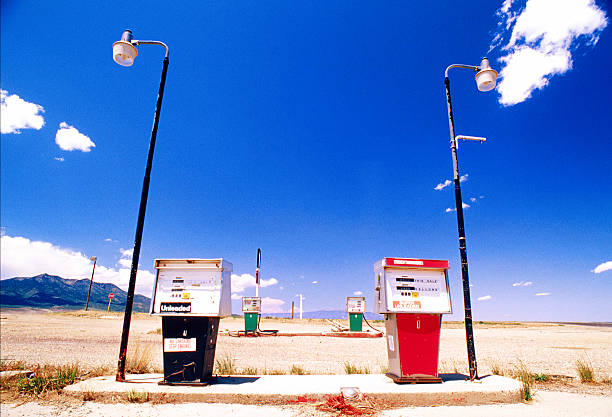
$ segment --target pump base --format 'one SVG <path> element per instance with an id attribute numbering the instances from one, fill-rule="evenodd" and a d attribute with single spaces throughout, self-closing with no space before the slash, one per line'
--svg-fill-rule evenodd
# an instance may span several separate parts
<path id="1" fill-rule="evenodd" d="M 386 373 L 385 375 L 390 378 L 395 382 L 393 383 L 402 384 L 407 384 L 430 383 L 443 383 L 441 378 L 429 375 L 422 375 L 416 374 L 408 376 L 402 377 L 396 375 L 391 373 Z"/>

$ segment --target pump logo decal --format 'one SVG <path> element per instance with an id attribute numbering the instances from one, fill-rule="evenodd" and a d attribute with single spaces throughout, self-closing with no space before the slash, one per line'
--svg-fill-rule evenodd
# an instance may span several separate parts
<path id="1" fill-rule="evenodd" d="M 187 302 L 184 303 L 180 302 L 162 302 L 160 305 L 160 312 L 162 313 L 166 312 L 177 313 L 191 313 L 191 303 Z"/>
<path id="2" fill-rule="evenodd" d="M 412 310 L 420 310 L 421 308 L 421 303 L 422 302 L 418 301 L 393 300 L 393 309 Z"/>

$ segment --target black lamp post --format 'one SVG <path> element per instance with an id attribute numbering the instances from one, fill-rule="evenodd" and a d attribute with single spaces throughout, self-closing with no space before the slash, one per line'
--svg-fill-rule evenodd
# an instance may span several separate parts
<path id="1" fill-rule="evenodd" d="M 463 205 L 460 186 L 460 180 L 457 157 L 457 139 L 463 139 L 484 141 L 484 138 L 461 136 L 455 136 L 450 90 L 450 83 L 448 75 L 449 70 L 453 68 L 463 68 L 473 70 L 477 72 L 475 79 L 479 90 L 482 91 L 491 91 L 495 86 L 496 82 L 497 72 L 491 68 L 487 58 L 483 58 L 481 62 L 480 66 L 473 66 L 457 64 L 450 65 L 446 70 L 444 80 L 446 92 L 451 147 L 454 175 L 454 183 L 459 240 L 459 247 L 461 262 L 461 268 L 463 288 L 467 349 L 469 365 L 470 380 L 478 379 L 477 365 L 474 342 L 471 307 L 466 242 L 463 214 Z"/>
<path id="2" fill-rule="evenodd" d="M 161 41 L 150 41 L 134 40 L 130 30 L 125 30 L 120 41 L 113 43 L 113 60 L 123 66 L 131 66 L 138 53 L 136 46 L 143 44 L 160 45 L 165 48 L 165 55 L 156 105 L 145 173 L 143 184 L 136 230 L 129 283 L 128 289 L 119 356 L 116 381 L 125 381 L 125 366 L 135 287 L 136 277 L 139 260 L 139 256 L 147 202 L 150 179 L 150 175 L 155 145 L 157 131 L 162 102 L 169 59 L 168 47 Z"/>

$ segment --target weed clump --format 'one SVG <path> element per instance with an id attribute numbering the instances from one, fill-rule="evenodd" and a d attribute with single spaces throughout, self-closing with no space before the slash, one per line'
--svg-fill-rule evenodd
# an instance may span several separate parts
<path id="1" fill-rule="evenodd" d="M 79 376 L 79 367 L 75 363 L 74 365 L 62 366 L 58 368 L 54 367 L 38 367 L 30 377 L 23 375 L 17 381 L 17 389 L 20 393 L 38 395 L 50 391 L 55 391 L 59 392 L 66 386 L 75 383 Z"/>
<path id="2" fill-rule="evenodd" d="M 534 374 L 528 370 L 523 362 L 519 361 L 517 368 L 511 372 L 512 377 L 518 380 L 522 383 L 521 394 L 522 399 L 527 402 L 532 400 L 534 395 L 532 391 L 532 387 L 534 383 Z"/>
<path id="3" fill-rule="evenodd" d="M 126 359 L 125 372 L 133 374 L 143 374 L 151 372 L 153 368 L 152 364 L 153 358 L 151 346 L 150 344 L 143 345 L 137 343 L 130 352 L 129 350 Z"/>
<path id="4" fill-rule="evenodd" d="M 216 361 L 215 366 L 215 373 L 219 375 L 232 375 L 237 373 L 236 364 L 235 366 L 235 361 L 230 355 L 226 355 Z"/>
<path id="5" fill-rule="evenodd" d="M 347 362 L 344 363 L 344 366 L 346 374 L 370 374 L 370 368 L 366 366 L 362 367 L 360 367 L 351 363 L 347 361 Z"/>
<path id="6" fill-rule="evenodd" d="M 307 374 L 304 368 L 301 367 L 297 365 L 293 364 L 290 370 L 290 375 L 305 375 Z"/>
<path id="7" fill-rule="evenodd" d="M 149 400 L 149 396 L 148 392 L 140 391 L 138 391 L 134 389 L 133 389 L 126 392 L 125 393 L 125 397 L 128 402 L 135 403 L 141 403 L 146 402 Z"/>
<path id="8" fill-rule="evenodd" d="M 576 369 L 580 379 L 581 383 L 590 382 L 594 382 L 594 371 L 591 363 L 587 359 L 583 360 L 576 360 Z"/>

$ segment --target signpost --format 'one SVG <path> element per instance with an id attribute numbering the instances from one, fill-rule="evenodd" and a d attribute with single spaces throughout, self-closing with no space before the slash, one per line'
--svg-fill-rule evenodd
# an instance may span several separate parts
<path id="1" fill-rule="evenodd" d="M 109 293 L 108 295 L 109 301 L 107 309 L 107 313 L 108 311 L 109 313 L 110 307 L 111 302 L 114 297 L 114 293 Z"/>

